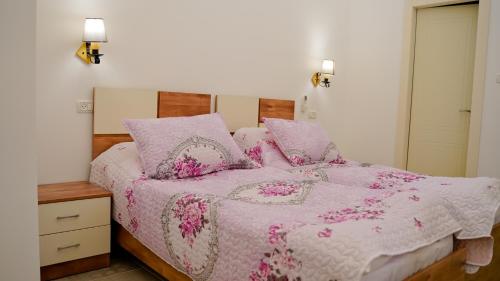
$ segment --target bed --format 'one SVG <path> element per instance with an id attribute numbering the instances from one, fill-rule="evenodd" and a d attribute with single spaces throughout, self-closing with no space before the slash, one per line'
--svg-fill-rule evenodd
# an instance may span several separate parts
<path id="1" fill-rule="evenodd" d="M 93 146 L 93 154 L 94 158 L 106 151 L 108 156 L 97 160 L 93 163 L 91 180 L 119 195 L 114 197 L 115 241 L 127 250 L 135 255 L 163 276 L 171 280 L 191 280 L 186 275 L 186 267 L 179 266 L 175 261 L 166 262 L 171 255 L 154 248 L 158 241 L 152 242 L 155 238 L 139 236 L 134 230 L 134 223 L 131 218 L 127 207 L 130 203 L 125 195 L 131 183 L 142 178 L 130 168 L 134 161 L 122 159 L 118 161 L 123 155 L 127 155 L 126 151 L 134 151 L 131 147 L 123 143 L 131 140 L 130 136 L 120 127 L 117 121 L 121 117 L 147 118 L 196 115 L 210 112 L 210 95 L 116 89 L 106 89 L 100 88 L 95 90 L 94 97 L 95 104 Z M 385 255 L 372 261 L 363 273 L 362 280 L 400 280 L 404 278 L 408 280 L 462 280 L 466 278 L 462 268 L 465 260 L 466 249 L 454 243 L 451 235 L 445 235 L 423 247 L 399 254 Z M 259 99 L 256 126 L 263 117 L 284 117 L 294 119 L 289 109 L 293 110 L 293 102 L 268 99 Z M 131 108 L 126 106 L 132 100 L 144 102 L 144 95 L 149 97 L 145 107 L 150 109 L 137 111 L 136 107 Z M 110 148 L 114 145 L 115 150 L 121 153 L 110 154 Z M 275 169 L 270 174 L 282 173 L 280 169 Z M 117 107 L 122 108 L 122 112 L 115 112 Z M 107 170 L 106 174 L 97 172 Z M 195 279 L 204 280 L 204 276 Z M 134 158 L 129 154 L 127 159 Z M 124 169 L 123 163 L 128 163 Z M 138 184 L 145 184 L 139 180 Z M 328 235 L 327 231 L 321 235 Z M 113 163 L 120 165 L 109 165 Z"/>
<path id="2" fill-rule="evenodd" d="M 172 206 L 168 199 L 188 191 L 199 194 L 203 191 L 222 197 L 227 196 L 237 200 L 248 200 L 255 204 L 242 204 L 237 207 L 231 207 L 231 200 L 226 201 L 219 208 L 230 208 L 232 212 L 242 211 L 233 217 L 218 221 L 218 229 L 229 224 L 238 224 L 238 229 L 227 229 L 228 237 L 220 236 L 217 253 L 219 261 L 224 264 L 230 264 L 229 260 L 238 259 L 239 255 L 252 256 L 252 253 L 241 254 L 245 248 L 238 248 L 233 245 L 225 245 L 221 242 L 229 237 L 243 237 L 249 241 L 254 237 L 261 237 L 260 233 L 269 233 L 266 229 L 257 230 L 264 214 L 255 216 L 264 206 L 259 204 L 275 204 L 275 208 L 280 209 L 286 208 L 288 204 L 283 205 L 279 202 L 257 202 L 255 197 L 249 197 L 246 188 L 242 188 L 243 195 L 233 192 L 240 187 L 246 187 L 255 182 L 265 182 L 269 178 L 287 179 L 290 174 L 283 170 L 271 168 L 264 168 L 256 170 L 226 171 L 196 179 L 168 182 L 152 181 L 143 178 L 134 143 L 122 143 L 113 147 L 93 162 L 91 181 L 113 192 L 113 218 L 120 226 L 117 230 L 117 241 L 130 251 L 140 249 L 140 253 L 166 260 L 178 270 L 189 274 L 190 269 L 181 263 L 183 258 L 176 260 L 168 257 L 179 256 L 180 243 L 176 242 L 165 250 L 163 239 L 177 224 L 160 226 L 158 217 Z M 444 231 L 426 238 L 425 246 L 404 254 L 382 255 L 371 262 L 360 280 L 366 281 L 375 280 L 401 280 L 447 256 L 453 251 L 453 240 L 450 234 L 457 230 L 457 225 L 448 225 Z M 263 225 L 277 225 L 272 223 L 277 221 L 286 226 L 294 227 L 296 216 L 283 215 L 274 217 L 265 212 L 266 221 Z M 328 224 L 320 224 L 310 229 L 302 228 L 319 241 L 326 238 L 329 232 L 321 233 L 328 228 Z M 320 187 L 315 185 L 316 195 L 309 194 L 307 199 L 311 204 L 326 205 L 315 201 L 326 194 L 325 190 L 319 191 Z M 244 280 L 250 277 L 246 275 L 235 275 L 228 277 L 228 271 L 221 275 L 217 275 L 214 280 Z M 270 253 L 268 249 L 255 247 L 256 252 Z M 240 221 L 253 221 L 252 227 L 248 227 Z M 205 280 L 206 276 L 201 273 L 194 280 Z M 377 228 L 370 227 L 371 235 L 377 235 Z M 355 280 L 357 276 L 347 276 L 344 280 Z M 332 227 L 335 235 L 340 235 L 338 228 Z M 434 217 L 421 220 L 428 222 L 438 218 Z M 442 221 L 435 220 L 436 224 L 446 224 L 446 220 Z M 245 259 L 244 263 L 253 264 L 255 261 Z M 293 198 L 293 202 L 300 202 L 301 198 Z M 312 241 L 308 247 L 318 247 Z M 345 195 L 346 190 L 340 190 L 336 197 L 341 193 Z M 406 231 L 394 230 L 394 233 L 405 233 Z M 335 263 L 332 261 L 324 264 L 331 266 Z M 324 280 L 320 276 L 311 280 Z M 211 253 L 207 249 L 203 248 L 202 252 Z M 314 276 L 311 270 L 306 276 Z M 396 235 L 393 239 L 397 240 L 402 239 Z M 353 249 L 353 258 L 358 249 Z M 297 245 L 293 245 L 293 249 L 300 249 Z M 165 276 L 171 280 L 176 280 L 169 276 Z M 168 241 L 175 241 L 171 236 Z M 320 207 L 316 213 L 321 214 Z M 143 246 L 150 250 L 145 252 Z M 438 213 L 443 210 L 432 210 Z M 385 229 L 388 225 L 379 226 Z M 252 247 L 258 244 L 249 243 Z M 216 242 L 208 241 L 208 245 Z M 430 203 L 424 209 L 434 204 Z M 319 254 L 321 249 L 315 249 Z M 394 254 L 400 250 L 394 249 Z M 143 260 L 148 258 L 139 256 Z M 255 259 L 259 260 L 258 253 Z M 242 209 L 243 205 L 248 209 Z M 268 205 L 266 208 L 274 208 Z M 325 238 L 319 238 L 323 234 Z M 198 260 L 195 256 L 192 260 Z"/>

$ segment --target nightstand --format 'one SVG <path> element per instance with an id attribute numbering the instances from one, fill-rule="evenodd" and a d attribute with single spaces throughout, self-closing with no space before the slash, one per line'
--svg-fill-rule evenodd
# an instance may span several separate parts
<path id="1" fill-rule="evenodd" d="M 50 280 L 74 274 L 97 269 L 109 266 L 110 240 L 110 221 L 111 193 L 95 185 L 85 182 L 72 182 L 59 184 L 39 185 L 38 190 L 39 232 L 41 280 Z"/>

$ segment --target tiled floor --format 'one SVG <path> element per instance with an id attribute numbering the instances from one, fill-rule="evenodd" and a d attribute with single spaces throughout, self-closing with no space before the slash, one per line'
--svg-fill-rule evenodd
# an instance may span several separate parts
<path id="1" fill-rule="evenodd" d="M 112 254 L 111 263 L 111 267 L 70 276 L 55 280 L 56 281 L 168 281 L 161 277 L 132 256 L 124 252 L 116 252 Z"/>

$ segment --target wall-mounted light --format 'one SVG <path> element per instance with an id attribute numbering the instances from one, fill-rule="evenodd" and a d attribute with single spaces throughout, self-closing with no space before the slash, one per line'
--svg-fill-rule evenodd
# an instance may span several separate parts
<path id="1" fill-rule="evenodd" d="M 322 65 L 322 70 L 323 71 L 314 73 L 311 79 L 312 83 L 316 88 L 319 84 L 319 86 L 324 87 L 330 87 L 330 83 L 332 83 L 328 80 L 334 75 L 335 71 L 335 62 L 332 60 L 323 60 Z"/>
<path id="2" fill-rule="evenodd" d="M 85 62 L 89 64 L 100 64 L 100 57 L 104 54 L 99 54 L 99 43 L 103 42 L 107 42 L 107 38 L 104 24 L 104 20 L 101 18 L 86 18 L 84 26 L 83 42 L 76 54 Z"/>

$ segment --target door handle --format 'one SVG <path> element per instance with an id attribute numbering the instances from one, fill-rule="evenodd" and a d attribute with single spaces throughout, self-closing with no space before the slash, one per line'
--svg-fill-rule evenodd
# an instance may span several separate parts
<path id="1" fill-rule="evenodd" d="M 471 113 L 471 110 L 469 109 L 460 109 L 459 112 L 467 113 Z"/>

